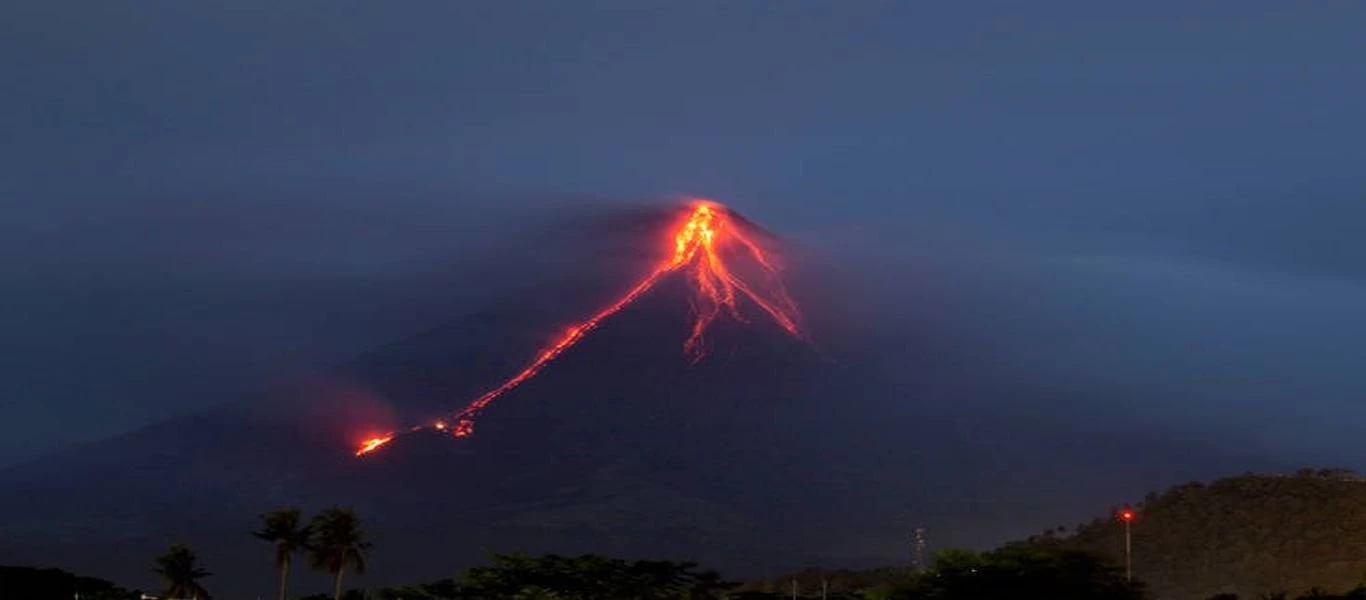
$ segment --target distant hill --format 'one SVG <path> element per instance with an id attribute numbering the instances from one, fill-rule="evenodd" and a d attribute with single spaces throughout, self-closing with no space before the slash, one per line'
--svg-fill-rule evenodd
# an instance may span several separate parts
<path id="1" fill-rule="evenodd" d="M 1172 487 L 1162 494 L 1150 494 L 1138 507 L 1132 530 L 1134 576 L 1146 581 L 1155 598 L 1166 600 L 1204 600 L 1218 594 L 1235 594 L 1247 599 L 1286 591 L 1292 598 L 1315 587 L 1338 593 L 1360 584 L 1366 574 L 1366 478 L 1342 469 L 1304 469 L 1292 476 L 1250 475 L 1221 479 L 1209 484 L 1193 483 Z M 1080 526 L 1070 535 L 1055 530 L 1028 540 L 1033 543 L 1061 544 L 1122 561 L 1122 525 L 1109 517 Z"/>
<path id="2" fill-rule="evenodd" d="M 1133 576 L 1144 581 L 1155 600 L 1205 600 L 1228 593 L 1244 599 L 1285 596 L 1292 599 L 1316 590 L 1339 594 L 1366 582 L 1366 477 L 1345 469 L 1303 469 L 1292 475 L 1245 475 L 1220 479 L 1208 484 L 1194 482 L 1172 487 L 1161 494 L 1153 493 L 1133 507 L 1137 516 L 1132 526 Z M 809 569 L 798 573 L 751 581 L 743 589 L 754 592 L 787 592 L 795 580 L 800 590 L 818 590 L 826 583 L 831 593 L 852 593 L 904 578 L 908 572 L 904 567 L 861 571 Z M 1062 526 L 1011 544 L 1053 547 L 1084 551 L 1123 565 L 1123 528 L 1112 515 L 1069 529 Z"/>

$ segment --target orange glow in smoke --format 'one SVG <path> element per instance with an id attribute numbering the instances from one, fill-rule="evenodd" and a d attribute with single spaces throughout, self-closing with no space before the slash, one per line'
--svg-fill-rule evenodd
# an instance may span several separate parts
<path id="1" fill-rule="evenodd" d="M 739 305 L 739 298 L 747 298 L 790 335 L 804 339 L 798 309 L 780 281 L 778 260 L 745 231 L 747 225 L 734 217 L 725 206 L 706 200 L 693 200 L 687 213 L 670 231 L 671 242 L 665 255 L 649 274 L 615 300 L 584 320 L 569 327 L 553 342 L 543 349 L 518 373 L 474 400 L 447 419 L 413 427 L 410 432 L 430 428 L 448 432 L 455 437 L 467 437 L 473 434 L 475 419 L 490 403 L 537 375 L 544 367 L 595 329 L 605 320 L 634 302 L 669 274 L 677 272 L 686 275 L 693 289 L 694 318 L 689 333 L 683 344 L 684 353 L 695 363 L 706 355 L 704 336 L 710 325 L 723 314 L 744 322 Z M 754 264 L 749 269 L 759 280 L 751 284 L 734 272 L 725 260 L 745 257 Z M 355 455 L 360 456 L 374 451 L 393 439 L 394 433 L 364 441 Z"/>

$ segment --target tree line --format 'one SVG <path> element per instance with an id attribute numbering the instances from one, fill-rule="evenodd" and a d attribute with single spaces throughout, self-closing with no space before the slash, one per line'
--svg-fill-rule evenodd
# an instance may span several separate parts
<path id="1" fill-rule="evenodd" d="M 987 553 L 951 549 L 936 553 L 928 569 L 887 568 L 868 571 L 806 571 L 794 576 L 736 584 L 693 563 L 586 556 L 492 555 L 490 564 L 465 570 L 452 579 L 368 591 L 344 589 L 346 575 L 363 572 L 371 545 L 355 511 L 330 507 L 308 519 L 298 508 L 285 508 L 263 513 L 250 534 L 271 545 L 278 578 L 277 598 L 287 600 L 296 557 L 332 576 L 332 593 L 300 600 L 453 600 L 519 598 L 527 600 L 678 599 L 774 600 L 791 597 L 872 600 L 1144 600 L 1151 597 L 1219 600 L 1366 599 L 1366 587 L 1334 595 L 1308 585 L 1316 581 L 1330 590 L 1351 589 L 1357 581 L 1345 581 L 1341 572 L 1328 579 L 1319 561 L 1359 561 L 1351 537 L 1341 533 L 1366 530 L 1366 485 L 1359 476 L 1338 471 L 1313 471 L 1290 477 L 1243 476 L 1206 485 L 1188 484 L 1148 498 L 1134 508 L 1139 519 L 1134 531 L 1135 575 L 1160 581 L 1152 590 L 1116 569 L 1116 525 L 1108 520 L 1080 526 L 1070 537 L 1062 527 Z M 52 570 L 0 566 L 0 598 L 122 600 L 140 597 L 108 582 Z M 204 582 L 210 575 L 190 548 L 177 544 L 155 559 L 155 572 L 165 580 L 164 598 L 211 600 Z M 1319 542 L 1296 547 L 1302 556 L 1286 551 L 1274 569 L 1255 561 L 1248 544 L 1274 549 L 1307 536 Z M 1268 586 L 1267 573 L 1278 573 L 1280 587 Z M 1267 589 L 1291 590 L 1292 594 L 1266 595 Z"/>
<path id="2" fill-rule="evenodd" d="M 261 515 L 262 527 L 252 534 L 273 544 L 279 579 L 279 599 L 287 599 L 289 572 L 295 553 L 307 553 L 312 566 L 334 574 L 333 600 L 774 600 L 791 597 L 798 591 L 777 583 L 744 585 L 723 579 L 716 571 L 700 569 L 696 563 L 652 560 L 625 560 L 594 555 L 566 556 L 493 555 L 489 565 L 465 569 L 458 577 L 428 583 L 367 591 L 342 589 L 343 573 L 363 570 L 365 543 L 354 513 L 336 508 L 323 513 L 305 526 L 296 509 L 284 509 Z M 1142 583 L 1126 579 L 1120 569 L 1090 553 L 1058 548 L 1018 545 L 986 553 L 950 549 L 937 553 L 929 570 L 883 569 L 852 587 L 823 588 L 817 597 L 808 585 L 802 598 L 890 600 L 1147 600 Z M 197 582 L 208 574 L 197 566 L 192 553 L 180 545 L 159 560 L 158 572 L 168 579 L 170 597 L 208 599 L 208 592 Z M 301 600 L 328 600 L 319 594 Z"/>

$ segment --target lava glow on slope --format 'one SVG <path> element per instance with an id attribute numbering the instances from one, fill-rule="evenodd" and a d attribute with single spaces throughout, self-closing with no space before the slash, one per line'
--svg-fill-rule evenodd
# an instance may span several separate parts
<path id="1" fill-rule="evenodd" d="M 520 371 L 496 387 L 486 392 L 446 419 L 410 428 L 406 433 L 432 429 L 448 432 L 455 437 L 472 436 L 476 416 L 489 404 L 538 374 L 545 366 L 581 340 L 605 320 L 634 302 L 668 275 L 676 273 L 687 277 L 693 291 L 694 314 L 690 333 L 683 344 L 684 353 L 694 363 L 705 356 L 704 336 L 710 325 L 723 315 L 745 322 L 739 307 L 740 298 L 747 298 L 790 335 L 804 339 L 799 310 L 778 277 L 781 267 L 773 253 L 764 249 L 747 230 L 748 225 L 719 203 L 700 199 L 689 202 L 685 216 L 670 229 L 664 256 L 651 272 L 614 301 L 587 318 L 567 328 L 558 339 L 543 349 Z M 398 436 L 401 432 L 391 432 L 362 441 L 355 454 L 361 456 L 374 452 Z M 751 261 L 748 271 L 756 274 L 757 281 L 746 281 L 725 261 L 738 255 Z"/>
<path id="2" fill-rule="evenodd" d="M 372 452 L 376 450 L 394 439 L 395 433 L 389 433 L 382 436 L 374 437 L 363 441 L 356 454 L 358 456 Z"/>

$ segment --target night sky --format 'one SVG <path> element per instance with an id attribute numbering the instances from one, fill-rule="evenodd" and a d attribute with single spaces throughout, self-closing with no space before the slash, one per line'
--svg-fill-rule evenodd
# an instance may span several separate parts
<path id="1" fill-rule="evenodd" d="M 1366 418 L 1366 238 L 1357 234 L 1365 215 L 1366 4 L 1346 2 L 977 2 L 417 2 L 86 2 L 14 0 L 0 8 L 0 165 L 0 275 L 4 280 L 0 466 L 224 402 L 264 381 L 307 373 L 487 303 L 538 267 L 537 236 L 583 206 L 664 205 L 683 194 L 712 197 L 874 284 L 868 304 L 880 320 L 932 316 L 969 339 L 990 341 L 991 361 L 1029 374 L 1084 404 L 1087 417 L 1310 463 L 1362 467 L 1358 425 Z M 1076 405 L 1041 406 L 1040 419 L 1065 419 Z M 445 277 L 456 271 L 485 273 L 474 286 Z"/>

